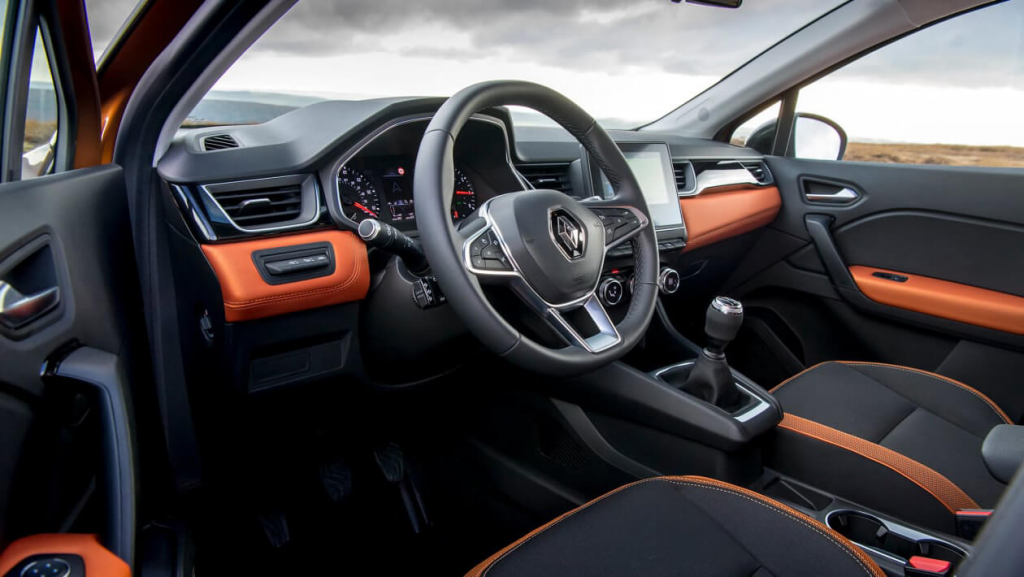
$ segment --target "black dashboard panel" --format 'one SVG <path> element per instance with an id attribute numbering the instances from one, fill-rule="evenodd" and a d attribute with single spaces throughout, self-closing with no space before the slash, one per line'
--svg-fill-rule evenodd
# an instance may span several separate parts
<path id="1" fill-rule="evenodd" d="M 290 112 L 264 124 L 181 130 L 157 165 L 196 238 L 209 243 L 330 226 L 354 230 L 362 219 L 373 217 L 415 234 L 415 209 L 412 187 L 415 159 L 424 130 L 443 98 L 395 98 L 358 101 L 324 101 Z M 460 133 L 455 149 L 456 182 L 451 215 L 456 222 L 496 195 L 533 186 L 559 189 L 580 199 L 598 192 L 593 179 L 585 177 L 586 155 L 569 133 L 557 127 L 513 126 L 509 111 L 500 107 L 476 114 Z M 667 145 L 678 185 L 693 173 L 689 166 L 704 159 L 760 159 L 758 152 L 724 143 L 658 132 L 613 130 L 609 132 L 619 144 L 635 146 L 657 143 Z M 270 189 L 282 176 L 315 184 L 315 202 L 309 202 L 305 184 L 302 190 Z M 239 146 L 220 150 L 204 150 L 203 139 L 228 134 Z M 659 237 L 686 238 L 682 224 L 676 231 L 660 226 Z M 288 219 L 273 220 L 278 209 L 295 211 Z M 268 223 L 242 227 L 242 220 Z M 316 215 L 307 220 L 309 209 Z"/>

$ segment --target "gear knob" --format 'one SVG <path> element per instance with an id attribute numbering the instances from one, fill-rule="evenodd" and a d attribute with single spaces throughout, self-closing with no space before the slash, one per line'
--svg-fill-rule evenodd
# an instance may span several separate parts
<path id="1" fill-rule="evenodd" d="M 717 296 L 713 300 L 707 311 L 706 317 L 705 330 L 708 340 L 707 350 L 711 353 L 717 355 L 722 355 L 726 346 L 735 338 L 743 322 L 743 304 L 736 300 L 727 297 Z"/>

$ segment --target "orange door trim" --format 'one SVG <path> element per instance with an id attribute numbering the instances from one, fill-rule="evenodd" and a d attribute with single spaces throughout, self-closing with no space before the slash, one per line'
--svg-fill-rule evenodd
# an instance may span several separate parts
<path id="1" fill-rule="evenodd" d="M 335 230 L 216 245 L 203 245 L 202 249 L 220 284 L 224 302 L 225 319 L 229 322 L 246 321 L 359 300 L 366 296 L 369 286 L 369 269 L 365 244 L 353 233 Z M 317 278 L 278 285 L 270 285 L 263 280 L 252 258 L 252 252 L 320 242 L 330 242 L 333 247 L 336 268 L 332 274 Z"/>
<path id="2" fill-rule="evenodd" d="M 779 213 L 782 203 L 778 188 L 774 186 L 734 189 L 730 187 L 718 191 L 710 189 L 699 195 L 683 198 L 679 202 L 688 234 L 687 250 L 709 245 L 765 226 L 773 221 Z"/>
<path id="3" fill-rule="evenodd" d="M 130 577 L 131 572 L 127 563 L 102 546 L 96 535 L 86 534 L 39 534 L 20 539 L 10 544 L 0 557 L 0 575 L 5 575 L 27 558 L 37 555 L 77 555 L 83 559 L 86 576 L 117 577 Z"/>
<path id="4" fill-rule="evenodd" d="M 1019 335 L 1024 334 L 1024 297 L 939 279 L 865 266 L 851 266 L 850 271 L 857 286 L 869 299 L 882 304 L 946 319 Z M 907 282 L 898 282 L 873 276 L 874 272 L 880 272 L 907 276 Z"/>

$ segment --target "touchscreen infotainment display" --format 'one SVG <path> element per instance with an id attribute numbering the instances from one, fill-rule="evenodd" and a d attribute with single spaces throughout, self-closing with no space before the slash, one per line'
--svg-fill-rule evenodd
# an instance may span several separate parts
<path id="1" fill-rule="evenodd" d="M 672 164 L 667 144 L 658 144 L 620 143 L 620 147 L 639 184 L 649 208 L 653 222 L 657 228 L 669 228 L 681 225 L 682 221 Z M 602 171 L 600 176 L 604 197 L 609 198 L 614 195 L 612 186 Z"/>

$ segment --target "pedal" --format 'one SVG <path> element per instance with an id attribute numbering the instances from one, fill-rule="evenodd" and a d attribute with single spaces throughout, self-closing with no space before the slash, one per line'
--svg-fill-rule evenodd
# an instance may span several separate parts
<path id="1" fill-rule="evenodd" d="M 322 464 L 319 469 L 319 473 L 322 484 L 329 498 L 336 503 L 340 503 L 352 494 L 352 473 L 347 463 L 343 459 L 330 462 Z"/>
<path id="2" fill-rule="evenodd" d="M 378 465 L 386 479 L 391 483 L 397 486 L 414 534 L 421 534 L 430 524 L 423 499 L 415 481 L 415 475 L 411 474 L 410 467 L 400 447 L 393 442 L 387 445 L 376 449 L 374 454 Z"/>
<path id="3" fill-rule="evenodd" d="M 287 544 L 290 540 L 290 532 L 286 516 L 282 513 L 264 513 L 259 515 L 259 521 L 266 537 L 271 545 L 276 548 L 280 548 Z"/>

